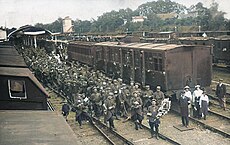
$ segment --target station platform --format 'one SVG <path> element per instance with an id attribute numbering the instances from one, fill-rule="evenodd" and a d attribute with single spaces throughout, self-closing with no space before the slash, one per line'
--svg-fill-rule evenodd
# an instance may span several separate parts
<path id="1" fill-rule="evenodd" d="M 66 122 L 62 115 L 55 113 L 57 112 L 45 111 L 37 111 L 15 110 L 0 110 L 0 145 L 66 145 L 81 144 L 74 133 Z"/>

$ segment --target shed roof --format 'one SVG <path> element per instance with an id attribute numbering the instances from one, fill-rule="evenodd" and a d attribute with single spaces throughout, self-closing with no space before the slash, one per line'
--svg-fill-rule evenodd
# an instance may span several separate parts
<path id="1" fill-rule="evenodd" d="M 55 112 L 47 111 L 33 111 L 25 110 L 27 111 L 21 110 L 5 110 L 0 112 L 0 127 L 1 133 L 0 140 L 0 144 L 9 145 L 16 145 L 20 144 L 27 145 L 65 145 L 84 144 L 83 140 L 76 136 L 66 122 L 62 115 Z"/>
<path id="2" fill-rule="evenodd" d="M 47 97 L 48 95 L 48 94 L 44 88 L 36 78 L 31 72 L 28 68 L 23 68 L 7 67 L 0 67 L 0 75 L 2 76 L 6 76 L 21 77 L 27 77 L 43 92 Z"/>
<path id="3" fill-rule="evenodd" d="M 24 60 L 22 56 L 20 55 L 19 54 L 15 48 L 11 46 L 12 47 L 8 46 L 0 46 L 0 66 L 6 66 L 10 67 L 8 66 L 12 67 L 10 66 L 17 67 L 27 67 L 27 65 L 26 65 Z"/>
<path id="4" fill-rule="evenodd" d="M 120 47 L 124 48 L 139 49 L 139 48 L 144 49 L 157 50 L 162 51 L 174 49 L 180 47 L 184 46 L 183 45 L 171 44 L 167 44 L 163 43 L 161 44 L 145 43 L 122 43 L 118 44 L 118 42 L 104 42 L 95 44 L 97 46 L 107 46 Z"/>
<path id="5" fill-rule="evenodd" d="M 19 55 L 19 54 L 15 48 L 11 47 L 1 47 L 0 45 L 0 55 Z"/>

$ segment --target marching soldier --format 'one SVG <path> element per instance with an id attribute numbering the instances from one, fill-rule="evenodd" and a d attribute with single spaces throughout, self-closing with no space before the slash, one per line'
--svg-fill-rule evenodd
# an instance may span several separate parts
<path id="1" fill-rule="evenodd" d="M 148 117 L 149 124 L 151 131 L 151 137 L 149 138 L 153 138 L 154 137 L 154 133 L 157 140 L 158 139 L 159 133 L 159 128 L 158 130 L 160 122 L 159 118 L 157 114 L 158 114 L 157 108 L 155 100 L 152 100 L 151 106 L 149 106 L 147 115 Z"/>
<path id="2" fill-rule="evenodd" d="M 92 102 L 94 112 L 96 117 L 99 118 L 101 115 L 102 99 L 102 98 L 101 94 L 97 91 L 97 88 L 95 88 L 94 87 L 93 92 L 91 95 L 90 99 Z"/>
<path id="3" fill-rule="evenodd" d="M 111 93 L 107 98 L 104 105 L 103 104 L 104 108 L 105 118 L 105 122 L 107 122 L 108 120 L 110 129 L 115 129 L 114 124 L 114 118 L 113 118 L 115 111 L 114 113 L 115 109 L 114 111 L 115 107 L 115 103 L 112 95 Z"/>
<path id="4" fill-rule="evenodd" d="M 75 104 L 75 110 L 74 110 L 76 113 L 76 121 L 78 121 L 80 127 L 82 130 L 82 120 L 85 119 L 89 120 L 90 122 L 91 123 L 92 123 L 92 119 L 88 113 L 88 104 L 82 99 L 84 98 L 78 97 L 78 99 Z"/>
<path id="5" fill-rule="evenodd" d="M 66 100 L 62 103 L 64 103 L 62 106 L 62 113 L 64 117 L 66 120 L 67 121 L 68 121 L 67 117 L 68 118 L 70 108 L 68 104 L 67 105 L 67 100 Z"/>
<path id="6" fill-rule="evenodd" d="M 133 97 L 131 99 L 131 118 L 134 120 L 135 124 L 135 128 L 137 131 L 139 127 L 141 129 L 143 128 L 142 125 L 142 120 L 144 119 L 142 111 L 142 101 L 140 97 L 138 96 L 137 92 L 134 92 Z"/>
<path id="7" fill-rule="evenodd" d="M 163 92 L 161 91 L 161 87 L 159 86 L 157 86 L 156 91 L 154 94 L 154 98 L 156 101 L 156 105 L 159 106 L 160 106 L 165 97 Z"/>

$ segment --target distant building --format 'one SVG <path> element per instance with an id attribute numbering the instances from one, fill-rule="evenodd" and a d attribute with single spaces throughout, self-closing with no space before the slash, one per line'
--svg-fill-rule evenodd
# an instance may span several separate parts
<path id="1" fill-rule="evenodd" d="M 145 16 L 136 16 L 132 17 L 132 22 L 136 23 L 139 22 L 144 22 L 145 18 L 146 19 L 148 18 Z"/>
<path id="2" fill-rule="evenodd" d="M 72 19 L 68 16 L 64 18 L 63 21 L 63 33 L 72 33 L 73 32 L 73 28 Z"/>
<path id="3" fill-rule="evenodd" d="M 7 36 L 6 29 L 5 29 L 1 27 L 0 28 L 0 41 L 6 40 L 7 38 Z"/>

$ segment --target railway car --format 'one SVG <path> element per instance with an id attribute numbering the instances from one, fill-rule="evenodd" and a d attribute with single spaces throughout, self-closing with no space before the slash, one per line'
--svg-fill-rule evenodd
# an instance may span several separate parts
<path id="1" fill-rule="evenodd" d="M 142 38 L 142 42 L 157 43 L 163 43 L 178 44 L 197 45 L 208 45 L 213 47 L 213 63 L 223 63 L 229 66 L 230 64 L 230 37 L 223 38 L 219 37 L 213 38 L 215 37 L 181 37 L 176 39 L 164 38 Z"/>
<path id="2" fill-rule="evenodd" d="M 149 84 L 154 89 L 157 85 L 161 85 L 163 90 L 166 91 L 180 90 L 186 85 L 194 86 L 196 84 L 200 83 L 203 87 L 207 87 L 211 85 L 212 69 L 212 54 L 211 47 L 205 46 L 186 45 L 166 44 L 138 43 L 125 43 L 109 42 L 95 43 L 90 45 L 87 43 L 79 43 L 75 42 L 74 44 L 70 44 L 71 48 L 68 48 L 68 54 L 72 55 L 68 58 L 71 60 L 75 60 L 89 64 L 81 58 L 86 55 L 81 53 L 80 49 L 85 49 L 90 52 L 87 57 L 92 59 L 90 64 L 97 69 L 102 70 L 109 75 L 115 78 L 119 77 L 123 79 L 125 83 L 129 83 L 131 81 L 139 82 L 143 85 Z"/>
<path id="3" fill-rule="evenodd" d="M 94 66 L 94 62 L 95 56 L 97 54 L 95 54 L 97 50 L 95 52 L 94 45 L 97 43 L 93 42 L 76 41 L 73 41 L 75 42 L 72 42 L 68 45 L 68 49 L 67 53 L 69 60 L 78 61 L 80 61 L 82 63 L 89 64 L 87 65 Z M 97 56 L 98 58 L 101 56 Z"/>
<path id="4" fill-rule="evenodd" d="M 28 68 L 24 61 L 23 57 L 19 55 L 16 49 L 12 46 L 5 46 L 7 45 L 1 46 L 1 43 L 0 46 L 0 93 L 1 91 L 0 100 L 0 109 L 8 110 L 7 109 L 13 110 L 17 110 L 21 109 L 26 110 L 47 110 L 47 100 L 48 94 L 46 91 L 32 73 Z"/>

